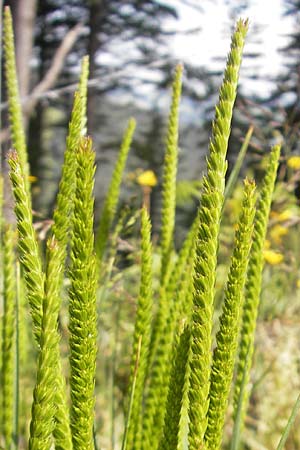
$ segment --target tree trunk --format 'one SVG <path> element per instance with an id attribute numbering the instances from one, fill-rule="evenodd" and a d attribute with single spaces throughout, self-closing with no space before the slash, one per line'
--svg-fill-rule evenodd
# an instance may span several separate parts
<path id="1" fill-rule="evenodd" d="M 90 30 L 88 44 L 87 53 L 90 59 L 90 79 L 96 77 L 97 66 L 96 61 L 96 56 L 99 50 L 101 43 L 99 37 L 99 32 L 101 28 L 101 23 L 103 19 L 104 15 L 105 5 L 105 0 L 91 0 L 90 5 L 89 26 Z M 91 91 L 88 96 L 87 112 L 88 120 L 88 133 L 92 136 L 96 128 L 97 124 L 96 118 L 97 96 L 97 92 L 95 88 L 92 93 Z"/>
<path id="2" fill-rule="evenodd" d="M 12 11 L 14 25 L 17 69 L 19 78 L 19 89 L 21 97 L 28 95 L 30 88 L 30 60 L 32 55 L 34 32 L 34 27 L 36 15 L 37 4 L 37 0 L 11 0 L 8 2 Z"/>

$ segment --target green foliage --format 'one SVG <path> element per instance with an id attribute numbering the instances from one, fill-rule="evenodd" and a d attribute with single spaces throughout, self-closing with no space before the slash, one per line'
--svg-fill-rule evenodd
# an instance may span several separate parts
<path id="1" fill-rule="evenodd" d="M 167 136 L 163 181 L 162 225 L 160 239 L 152 240 L 150 219 L 145 205 L 141 212 L 141 252 L 137 251 L 135 237 L 123 238 L 128 211 L 116 217 L 121 182 L 136 123 L 131 119 L 126 130 L 94 239 L 94 196 L 95 156 L 90 138 L 85 137 L 88 66 L 88 56 L 83 59 L 79 85 L 74 101 L 52 229 L 45 256 L 34 228 L 28 184 L 27 158 L 15 72 L 11 16 L 6 8 L 5 20 L 6 71 L 14 147 L 8 157 L 18 233 L 18 262 L 14 250 L 14 229 L 3 224 L 0 210 L 3 247 L 2 274 L 4 281 L 4 305 L 2 351 L 2 444 L 7 448 L 27 440 L 27 403 L 24 401 L 24 414 L 19 411 L 19 384 L 25 395 L 33 391 L 29 443 L 29 449 L 97 449 L 98 431 L 110 404 L 114 423 L 110 423 L 112 448 L 118 441 L 124 450 L 179 450 L 220 449 L 225 433 L 225 418 L 228 414 L 229 394 L 233 390 L 234 423 L 231 444 L 233 450 L 240 448 L 240 437 L 249 398 L 249 374 L 253 358 L 255 329 L 262 283 L 263 251 L 280 150 L 278 145 L 272 149 L 255 214 L 254 182 L 245 181 L 244 195 L 225 289 L 217 278 L 220 236 L 220 225 L 230 199 L 251 134 L 249 130 L 232 176 L 225 191 L 226 155 L 247 22 L 239 21 L 233 36 L 212 130 L 206 174 L 201 182 L 199 211 L 180 249 L 175 250 L 174 242 L 178 137 L 178 122 L 182 67 L 176 68 Z M 105 359 L 105 349 L 97 354 L 99 340 L 108 338 L 104 317 L 106 309 L 117 310 L 117 325 L 109 323 L 109 328 L 117 329 L 110 362 Z M 132 305 L 137 306 L 130 357 L 117 358 L 126 346 L 132 323 Z M 278 447 L 283 448 L 299 408 L 298 398 Z M 123 436 L 115 436 L 115 430 L 122 429 L 116 405 L 119 400 L 126 410 Z M 33 329 L 37 347 L 28 341 L 22 351 L 25 322 Z M 101 370 L 113 381 L 110 390 L 103 386 L 101 377 L 96 377 L 98 358 Z M 121 248 L 130 249 L 128 260 L 118 260 Z M 223 309 L 217 322 L 218 300 L 223 297 Z M 134 212 L 127 221 L 133 225 L 140 212 Z M 16 341 L 16 375 L 13 369 L 13 350 Z M 214 352 L 212 348 L 216 321 L 218 325 Z M 31 386 L 30 377 L 35 369 L 36 384 Z M 23 270 L 17 270 L 17 284 L 14 277 L 20 262 Z M 25 315 L 30 309 L 32 324 Z M 25 368 L 19 375 L 20 361 Z M 114 220 L 117 224 L 110 240 Z M 140 277 L 139 289 L 134 288 Z"/>

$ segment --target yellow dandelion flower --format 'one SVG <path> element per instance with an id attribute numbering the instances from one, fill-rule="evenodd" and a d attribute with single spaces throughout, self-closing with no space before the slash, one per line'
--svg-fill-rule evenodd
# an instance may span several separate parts
<path id="1" fill-rule="evenodd" d="M 288 234 L 288 228 L 285 227 L 279 224 L 275 224 L 271 229 L 269 233 L 271 240 L 278 245 L 282 243 L 282 237 Z"/>
<path id="2" fill-rule="evenodd" d="M 157 179 L 153 171 L 152 170 L 148 170 L 143 172 L 137 177 L 137 183 L 141 185 L 142 186 L 146 186 L 153 187 L 157 185 Z"/>
<path id="3" fill-rule="evenodd" d="M 300 156 L 292 156 L 287 160 L 287 164 L 289 168 L 296 170 L 299 170 L 300 168 Z"/>
<path id="4" fill-rule="evenodd" d="M 271 265 L 276 265 L 280 264 L 283 261 L 284 257 L 282 253 L 276 252 L 272 250 L 268 249 L 269 250 L 264 250 L 263 255 L 264 253 L 264 258 L 267 263 Z"/>
<path id="5" fill-rule="evenodd" d="M 297 279 L 296 283 L 296 287 L 299 288 L 300 288 L 300 279 Z"/>

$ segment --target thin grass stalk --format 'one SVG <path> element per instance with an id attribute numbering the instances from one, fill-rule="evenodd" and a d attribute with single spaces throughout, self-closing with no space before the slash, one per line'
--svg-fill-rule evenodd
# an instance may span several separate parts
<path id="1" fill-rule="evenodd" d="M 284 450 L 284 447 L 287 440 L 292 427 L 295 421 L 300 409 L 300 394 L 299 394 L 294 405 L 287 423 L 282 435 L 279 443 L 276 450 Z"/>
<path id="2" fill-rule="evenodd" d="M 4 17 L 3 26 L 4 34 L 3 39 L 5 62 L 5 78 L 8 95 L 8 102 L 9 120 L 13 147 L 18 153 L 21 167 L 25 177 L 25 186 L 28 193 L 30 192 L 29 179 L 29 169 L 24 126 L 23 121 L 21 103 L 19 93 L 17 72 L 16 67 L 14 41 L 14 37 L 12 19 L 10 8 L 7 5 L 4 10 Z"/>
<path id="3" fill-rule="evenodd" d="M 216 113 L 212 129 L 212 137 L 209 148 L 209 156 L 207 162 L 207 174 L 204 178 L 199 215 L 200 223 L 196 247 L 192 328 L 191 358 L 190 365 L 190 382 L 189 399 L 190 403 L 189 414 L 190 421 L 189 428 L 189 450 L 198 450 L 204 446 L 204 435 L 207 425 L 207 414 L 209 403 L 210 371 L 211 365 L 211 341 L 213 310 L 219 227 L 224 198 L 225 176 L 227 166 L 226 157 L 233 107 L 236 96 L 239 70 L 241 62 L 245 36 L 248 28 L 247 22 L 239 20 L 232 38 L 231 47 L 219 96 L 219 102 L 216 108 Z"/>
<path id="4" fill-rule="evenodd" d="M 188 361 L 190 342 L 190 329 L 186 326 L 179 338 L 174 358 L 168 391 L 168 396 L 167 400 L 163 434 L 160 442 L 159 449 L 162 450 L 177 450 L 180 439 L 180 430 L 181 414 L 183 403 L 185 389 L 186 373 L 188 366 Z"/>
<path id="5" fill-rule="evenodd" d="M 254 348 L 254 340 L 261 288 L 263 264 L 263 249 L 266 236 L 268 220 L 276 177 L 280 152 L 280 146 L 277 145 L 272 148 L 269 160 L 268 168 L 264 179 L 256 212 L 253 236 L 253 242 L 250 255 L 245 288 L 245 298 L 243 306 L 240 337 L 234 394 L 234 415 L 235 417 L 238 401 L 245 366 L 248 354 L 249 362 L 249 369 L 246 374 L 245 389 L 242 404 L 242 416 L 246 413 L 247 406 L 249 398 L 249 387 L 250 371 Z"/>
<path id="6" fill-rule="evenodd" d="M 97 257 L 100 265 L 102 260 L 107 243 L 110 229 L 115 216 L 119 197 L 121 182 L 132 140 L 136 125 L 135 119 L 131 118 L 125 131 L 118 157 L 113 172 L 111 180 L 104 204 L 101 214 L 95 240 L 95 245 Z"/>
<path id="7" fill-rule="evenodd" d="M 94 163 L 95 156 L 92 147 L 91 138 L 82 138 L 77 153 L 77 169 L 76 176 L 77 182 L 74 206 L 73 225 L 71 245 L 71 260 L 70 277 L 71 281 L 69 309 L 70 351 L 70 358 L 71 374 L 70 378 L 71 398 L 71 424 L 73 447 L 88 450 L 93 448 L 94 395 L 97 343 L 96 296 L 96 264 L 94 255 L 93 210 L 94 201 L 93 196 L 94 174 L 95 170 Z"/>
<path id="8" fill-rule="evenodd" d="M 15 358 L 14 360 L 15 348 L 15 333 L 16 325 L 15 320 L 16 298 L 16 284 L 15 261 L 15 254 L 14 249 L 16 236 L 12 226 L 7 226 L 4 235 L 4 246 L 3 250 L 4 254 L 3 260 L 4 280 L 3 301 L 4 299 L 3 312 L 2 345 L 2 427 L 5 444 L 5 448 L 10 449 L 13 441 L 14 400 L 14 379 L 15 373 L 14 368 Z"/>
<path id="9" fill-rule="evenodd" d="M 151 223 L 145 206 L 141 213 L 141 234 L 142 238 L 141 243 L 142 252 L 141 257 L 141 275 L 140 290 L 138 300 L 133 341 L 133 347 L 131 365 L 131 384 L 134 379 L 134 375 L 136 371 L 135 361 L 140 340 L 141 338 L 141 344 L 138 370 L 135 378 L 135 389 L 131 409 L 130 421 L 128 429 L 127 444 L 130 449 L 140 448 L 141 442 L 141 431 L 140 422 L 142 414 L 142 404 L 144 391 L 151 334 L 152 312 L 153 308 L 152 277 L 152 255 L 151 232 Z"/>
<path id="10" fill-rule="evenodd" d="M 249 255 L 252 239 L 253 224 L 255 209 L 255 182 L 246 179 L 244 186 L 244 196 L 241 213 L 235 237 L 234 248 L 229 271 L 227 285 L 225 289 L 225 295 L 223 309 L 219 322 L 219 330 L 216 337 L 216 346 L 213 355 L 210 390 L 209 394 L 210 400 L 208 412 L 208 423 L 205 435 L 206 448 L 212 450 L 216 450 L 221 447 L 222 437 L 229 394 L 233 376 L 234 364 L 238 340 L 238 333 L 240 321 L 240 314 L 242 303 L 242 294 L 244 286 Z"/>
<path id="11" fill-rule="evenodd" d="M 62 268 L 61 263 L 60 248 L 54 238 L 50 238 L 47 245 L 47 258 L 48 260 L 45 287 L 45 295 L 43 303 L 43 312 L 40 342 L 40 349 L 37 370 L 37 377 L 33 395 L 32 414 L 30 428 L 29 450 L 48 450 L 51 446 L 53 438 L 52 436 L 55 428 L 55 418 L 57 410 L 56 396 L 56 392 L 58 388 L 58 366 L 57 350 L 59 347 L 59 336 L 57 327 L 60 302 L 60 280 Z"/>
<path id="12" fill-rule="evenodd" d="M 169 266 L 170 258 L 173 248 L 174 239 L 173 238 L 175 223 L 176 197 L 176 184 L 178 153 L 178 139 L 179 117 L 179 106 L 181 94 L 181 83 L 183 66 L 179 64 L 176 69 L 172 90 L 172 100 L 169 118 L 164 166 L 162 194 L 162 216 L 161 239 L 161 252 L 162 256 L 161 269 L 161 284 L 164 285 Z"/>

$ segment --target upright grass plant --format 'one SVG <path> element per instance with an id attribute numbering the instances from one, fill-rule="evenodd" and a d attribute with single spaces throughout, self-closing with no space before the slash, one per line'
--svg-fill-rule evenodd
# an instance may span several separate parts
<path id="1" fill-rule="evenodd" d="M 224 203 L 237 183 L 240 161 L 225 191 L 226 156 L 242 54 L 248 23 L 240 19 L 234 32 L 212 129 L 206 173 L 202 185 L 198 213 L 178 254 L 174 246 L 176 177 L 178 158 L 178 124 L 182 66 L 177 66 L 175 73 L 164 166 L 161 238 L 158 245 L 151 242 L 151 221 L 145 207 L 141 212 L 141 237 L 140 286 L 137 302 L 131 361 L 129 365 L 124 434 L 120 440 L 123 450 L 179 450 L 221 449 L 231 390 L 232 390 L 235 425 L 232 448 L 237 449 L 250 397 L 249 374 L 254 348 L 254 335 L 260 296 L 263 265 L 263 247 L 280 152 L 278 145 L 272 149 L 266 174 L 255 210 L 254 182 L 245 180 L 244 196 L 225 289 L 222 313 L 218 320 L 215 348 L 212 352 L 215 311 L 215 288 L 220 226 Z M 102 274 L 109 253 L 110 235 L 116 216 L 122 177 L 136 125 L 134 119 L 129 120 L 98 225 L 94 226 L 94 193 L 95 158 L 91 138 L 86 137 L 86 112 L 88 57 L 83 59 L 79 86 L 75 95 L 53 223 L 45 257 L 34 229 L 28 180 L 29 170 L 15 67 L 11 13 L 6 8 L 4 24 L 5 66 L 13 147 L 8 156 L 18 235 L 18 253 L 14 249 L 13 241 L 15 234 L 13 227 L 2 226 L 4 294 L 4 316 L 2 322 L 2 412 L 1 445 L 8 449 L 22 439 L 18 432 L 29 425 L 20 414 L 13 386 L 19 384 L 18 370 L 14 371 L 13 350 L 19 326 L 15 326 L 15 266 L 22 263 L 21 282 L 25 284 L 26 313 L 31 312 L 32 330 L 35 339 L 36 379 L 33 395 L 28 449 L 92 450 L 97 448 L 98 437 L 93 434 L 95 420 L 99 421 L 99 411 L 95 410 L 95 397 L 102 388 L 96 385 L 96 361 L 105 357 L 100 350 L 98 359 L 97 290 L 109 289 Z M 62 295 L 68 299 L 68 337 L 61 336 L 58 326 Z M 69 382 L 65 378 L 60 353 L 60 339 L 69 349 Z M 298 405 L 298 401 L 277 448 L 282 448 L 292 424 Z M 153 256 L 156 252 L 162 257 L 159 275 L 153 269 Z M 251 128 L 246 137 L 242 158 L 251 136 Z M 19 368 L 20 356 L 17 344 L 16 367 Z M 18 320 L 26 321 L 22 314 Z"/>

